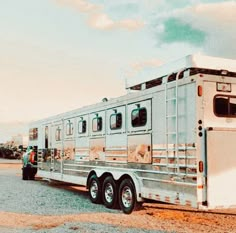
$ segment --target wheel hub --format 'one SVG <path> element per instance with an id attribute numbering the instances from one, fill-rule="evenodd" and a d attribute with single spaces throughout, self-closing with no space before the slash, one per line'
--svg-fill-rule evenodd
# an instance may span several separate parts
<path id="1" fill-rule="evenodd" d="M 122 191 L 122 202 L 126 208 L 128 208 L 132 205 L 133 199 L 132 193 L 129 187 L 127 185 Z"/>
<path id="2" fill-rule="evenodd" d="M 105 193 L 105 198 L 108 203 L 111 203 L 113 200 L 114 195 L 114 191 L 112 185 L 111 184 L 107 184 L 105 190 L 104 195 Z"/>
<path id="3" fill-rule="evenodd" d="M 90 193 L 92 197 L 92 198 L 96 198 L 98 193 L 98 184 L 94 181 L 92 181 L 91 188 L 90 189 Z"/>

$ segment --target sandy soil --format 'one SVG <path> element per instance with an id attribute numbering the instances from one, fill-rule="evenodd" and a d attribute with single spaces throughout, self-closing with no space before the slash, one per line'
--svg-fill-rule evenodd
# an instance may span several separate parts
<path id="1" fill-rule="evenodd" d="M 150 230 L 160 230 L 174 232 L 236 232 L 236 209 L 229 209 L 222 211 L 218 210 L 218 211 L 205 212 L 199 211 L 185 207 L 156 203 L 145 203 L 140 211 L 133 212 L 130 216 L 119 212 L 115 213 L 87 213 L 68 215 L 51 215 L 47 216 L 37 215 L 32 215 L 7 212 L 0 212 L 0 226 L 10 228 L 27 228 L 29 227 L 36 230 L 41 229 L 48 229 L 56 227 L 68 222 L 88 222 L 109 224 L 122 227 L 131 227 Z M 0 164 L 0 169 L 11 169 L 20 168 L 22 164 Z"/>
<path id="2" fill-rule="evenodd" d="M 179 232 L 236 232 L 236 214 L 224 213 L 225 214 L 217 213 L 206 213 L 184 210 L 180 210 L 172 207 L 170 208 L 163 205 L 152 204 L 148 206 L 148 203 L 144 208 L 144 210 L 138 211 L 130 215 L 106 213 L 94 213 L 73 215 L 51 216 L 32 215 L 12 213 L 4 212 L 0 212 L 1 226 L 6 227 L 13 227 L 24 228 L 29 227 L 36 230 L 56 227 L 65 223 L 66 222 L 85 222 L 102 223 L 116 225 L 122 227 L 132 227 L 150 230 L 161 230 Z"/>
<path id="3" fill-rule="evenodd" d="M 3 163 L 5 164 L 0 164 L 0 169 L 21 169 L 22 167 L 21 163 L 15 163 L 11 164 Z"/>

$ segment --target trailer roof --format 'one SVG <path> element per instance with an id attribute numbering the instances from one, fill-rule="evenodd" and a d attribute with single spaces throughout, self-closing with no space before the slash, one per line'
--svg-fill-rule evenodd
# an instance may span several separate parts
<path id="1" fill-rule="evenodd" d="M 195 68 L 214 70 L 225 70 L 231 72 L 235 72 L 236 74 L 236 60 L 221 58 L 217 57 L 213 57 L 197 54 L 193 54 L 195 55 L 189 55 L 181 59 L 162 65 L 158 67 L 145 70 L 139 73 L 139 74 L 132 78 L 126 80 L 126 89 L 131 89 L 136 86 L 140 84 L 166 76 L 184 69 Z"/>

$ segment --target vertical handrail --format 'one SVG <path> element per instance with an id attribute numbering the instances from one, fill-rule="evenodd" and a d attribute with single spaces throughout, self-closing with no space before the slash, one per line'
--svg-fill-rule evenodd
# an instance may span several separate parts
<path id="1" fill-rule="evenodd" d="M 166 131 L 165 129 L 166 137 L 166 168 L 169 175 L 169 135 L 168 118 L 168 100 L 169 102 L 168 95 L 168 80 L 170 76 L 169 74 L 166 78 L 165 83 L 165 110 L 166 122 L 165 126 L 166 124 Z"/>
<path id="2" fill-rule="evenodd" d="M 167 105 L 168 105 L 167 97 L 168 81 L 168 77 L 170 76 L 167 76 L 165 82 L 165 115 L 166 117 L 165 122 L 166 120 L 165 125 L 166 141 L 166 167 L 167 165 L 166 169 L 169 174 L 168 163 L 168 131 L 167 133 L 168 129 L 168 119 L 167 115 L 168 115 L 167 111 L 168 107 Z"/>
<path id="3" fill-rule="evenodd" d="M 178 110 L 179 102 L 178 104 L 179 100 L 179 95 L 178 90 L 179 86 L 178 83 L 180 74 L 186 70 L 187 69 L 183 69 L 179 71 L 176 76 L 176 89 L 177 87 L 176 92 L 176 149 L 177 163 L 178 165 L 177 170 L 178 174 L 180 173 L 179 158 L 179 152 L 178 154 L 179 150 L 179 116 L 178 112 L 179 108 Z"/>
<path id="4" fill-rule="evenodd" d="M 178 84 L 180 73 L 184 70 L 181 70 L 177 73 L 176 78 L 176 107 L 175 105 L 176 109 L 176 125 L 175 123 L 176 128 L 175 149 L 175 155 L 177 158 L 177 164 L 178 164 L 177 168 L 177 172 L 178 174 L 180 173 L 179 158 L 179 152 L 178 154 L 179 150 L 179 121 L 178 117 L 179 119 L 178 110 L 178 98 L 179 100 L 178 91 L 178 86 L 179 88 Z"/>
<path id="5" fill-rule="evenodd" d="M 65 135 L 64 137 L 65 133 L 64 120 L 64 118 L 62 118 L 62 136 L 61 134 L 62 138 L 61 151 L 61 177 L 63 177 L 64 169 L 64 145 Z"/>

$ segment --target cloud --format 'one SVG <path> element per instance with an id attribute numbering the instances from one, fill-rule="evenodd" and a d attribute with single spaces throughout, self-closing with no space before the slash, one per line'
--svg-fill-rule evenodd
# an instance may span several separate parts
<path id="1" fill-rule="evenodd" d="M 157 59 L 150 59 L 150 60 L 139 62 L 131 65 L 132 69 L 136 71 L 138 71 L 146 67 L 157 67 L 163 64 L 163 62 L 161 60 Z"/>
<path id="2" fill-rule="evenodd" d="M 114 21 L 109 18 L 109 16 L 103 13 L 97 13 L 95 14 L 91 14 L 89 18 L 89 22 L 88 20 L 90 26 L 97 29 L 105 30 L 114 28 Z"/>
<path id="3" fill-rule="evenodd" d="M 118 28 L 126 28 L 128 30 L 137 30 L 143 27 L 144 25 L 144 23 L 143 22 L 139 20 L 125 19 L 126 20 L 121 20 L 117 22 Z"/>
<path id="4" fill-rule="evenodd" d="M 124 29 L 132 31 L 133 30 L 137 30 L 143 27 L 144 23 L 140 21 L 136 20 L 128 19 L 118 21 L 114 21 L 106 14 L 102 13 L 99 13 L 95 14 L 91 14 L 88 21 L 90 26 L 97 29 L 104 30 L 120 29 Z"/>
<path id="5" fill-rule="evenodd" d="M 148 71 L 149 70 L 155 69 L 155 68 L 160 66 L 164 63 L 161 60 L 157 59 L 149 59 L 151 60 L 142 61 L 135 63 L 131 64 L 130 67 L 126 70 L 125 75 L 126 78 L 132 78 L 138 75 L 140 75 L 140 73 L 144 73 Z"/>
<path id="6" fill-rule="evenodd" d="M 87 17 L 87 21 L 88 25 L 95 29 L 102 30 L 124 29 L 131 31 L 140 29 L 144 26 L 144 22 L 138 19 L 129 19 L 113 20 L 108 14 L 104 13 L 104 9 L 102 5 L 94 4 L 93 4 L 86 0 L 55 0 L 53 1 L 62 6 L 65 6 L 70 7 L 80 12 L 85 14 Z"/>
<path id="7" fill-rule="evenodd" d="M 99 5 L 95 4 L 93 4 L 85 0 L 54 0 L 54 1 L 62 6 L 68 6 L 73 8 L 81 12 L 86 13 L 96 12 L 102 9 L 101 8 Z"/>
<path id="8" fill-rule="evenodd" d="M 220 3 L 213 3 L 199 4 L 167 12 L 157 16 L 155 20 L 159 22 L 155 26 L 155 32 L 157 37 L 158 43 L 168 43 L 181 42 L 190 43 L 191 45 L 201 47 L 208 55 L 223 56 L 231 58 L 236 58 L 236 48 L 234 45 L 236 38 L 236 26 L 235 28 L 236 20 L 236 1 L 225 1 Z"/>

